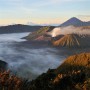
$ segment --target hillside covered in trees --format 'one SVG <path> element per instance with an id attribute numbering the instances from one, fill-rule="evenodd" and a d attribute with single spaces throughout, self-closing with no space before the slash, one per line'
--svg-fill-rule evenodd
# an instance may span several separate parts
<path id="1" fill-rule="evenodd" d="M 41 28 L 42 27 L 44 26 L 33 26 L 20 24 L 15 24 L 15 25 L 1 26 L 0 27 L 0 34 L 14 33 L 18 33 L 27 32 L 32 32 L 37 30 Z"/>

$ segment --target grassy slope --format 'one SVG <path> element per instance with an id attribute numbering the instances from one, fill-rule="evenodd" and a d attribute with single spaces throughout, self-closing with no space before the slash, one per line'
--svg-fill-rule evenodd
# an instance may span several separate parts
<path id="1" fill-rule="evenodd" d="M 74 55 L 67 58 L 63 63 L 63 64 L 58 67 L 56 71 L 58 73 L 63 72 L 61 73 L 66 73 L 73 70 L 78 70 L 78 69 L 82 70 L 86 69 L 86 70 L 90 69 L 90 53 L 81 53 L 83 54 Z"/>
<path id="2" fill-rule="evenodd" d="M 30 34 L 25 38 L 28 40 L 34 40 L 40 36 L 45 35 L 47 31 L 51 30 L 55 27 L 49 26 L 45 26 L 47 27 L 43 27 L 36 31 Z"/>

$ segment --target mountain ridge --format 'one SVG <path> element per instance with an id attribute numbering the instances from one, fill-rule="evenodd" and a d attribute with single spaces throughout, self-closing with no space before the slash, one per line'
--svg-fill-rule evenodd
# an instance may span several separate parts
<path id="1" fill-rule="evenodd" d="M 37 30 L 41 28 L 42 27 L 44 26 L 33 26 L 20 24 L 15 24 L 15 25 L 1 26 L 0 27 L 0 34 L 9 33 L 14 33 L 27 32 L 32 32 Z"/>

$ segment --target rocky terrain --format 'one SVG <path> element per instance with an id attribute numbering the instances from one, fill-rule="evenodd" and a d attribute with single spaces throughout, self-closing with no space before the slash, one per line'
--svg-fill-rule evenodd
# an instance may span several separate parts
<path id="1" fill-rule="evenodd" d="M 84 35 L 72 34 L 68 34 L 63 36 L 59 39 L 54 41 L 53 39 L 52 43 L 54 46 L 65 47 L 90 47 L 90 42 L 89 44 L 90 36 L 90 35 Z"/>

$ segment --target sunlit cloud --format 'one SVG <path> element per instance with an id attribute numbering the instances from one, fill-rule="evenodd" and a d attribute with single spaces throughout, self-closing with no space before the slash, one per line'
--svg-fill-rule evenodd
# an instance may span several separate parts
<path id="1" fill-rule="evenodd" d="M 84 21 L 90 21 L 90 15 L 78 15 L 77 17 Z"/>

